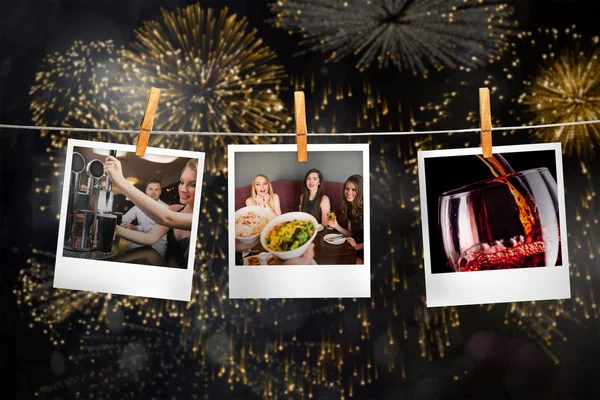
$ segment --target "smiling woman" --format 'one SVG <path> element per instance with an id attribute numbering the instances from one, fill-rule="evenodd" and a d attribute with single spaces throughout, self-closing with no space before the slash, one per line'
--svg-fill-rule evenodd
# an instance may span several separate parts
<path id="1" fill-rule="evenodd" d="M 274 193 L 271 183 L 267 176 L 262 174 L 255 175 L 251 189 L 251 197 L 246 199 L 246 206 L 258 206 L 266 208 L 273 217 L 281 215 L 280 199 L 278 195 Z"/>
<path id="2" fill-rule="evenodd" d="M 105 174 L 110 177 L 114 185 L 145 213 L 159 224 L 176 229 L 191 230 L 192 216 L 180 216 L 178 212 L 170 212 L 157 205 L 156 203 L 123 177 L 121 162 L 115 158 L 110 156 L 106 158 L 104 169 Z M 196 177 L 197 173 L 197 160 L 191 158 L 182 172 L 179 188 L 180 200 L 183 205 L 182 196 L 188 206 L 193 210 L 193 206 L 192 187 L 195 194 Z"/>
<path id="3" fill-rule="evenodd" d="M 345 182 L 343 186 L 342 200 L 342 219 L 348 221 L 348 230 L 341 227 L 337 221 L 337 218 L 333 215 L 328 225 L 332 228 L 347 236 L 347 242 L 356 250 L 357 258 L 357 263 L 362 264 L 364 261 L 364 239 L 363 216 L 364 201 L 363 190 L 363 177 L 357 174 L 349 177 Z"/>
<path id="4" fill-rule="evenodd" d="M 120 189 L 138 207 L 158 224 L 148 232 L 133 231 L 122 227 L 117 227 L 117 234 L 124 239 L 143 245 L 152 245 L 162 238 L 166 233 L 167 237 L 167 249 L 165 256 L 168 262 L 172 260 L 176 265 L 186 266 L 189 249 L 189 240 L 192 223 L 198 166 L 198 160 L 194 159 L 189 160 L 181 173 L 178 189 L 180 204 L 170 206 L 167 210 L 123 178 L 121 162 L 110 155 L 106 160 L 105 167 L 105 172 L 112 180 L 114 185 Z"/>
<path id="5" fill-rule="evenodd" d="M 317 169 L 312 168 L 306 173 L 304 181 L 303 193 L 300 198 L 300 211 L 308 213 L 314 216 L 317 220 L 319 222 L 325 225 L 327 220 L 327 215 L 330 211 L 331 207 L 329 198 L 325 193 L 325 184 L 322 173 Z"/>

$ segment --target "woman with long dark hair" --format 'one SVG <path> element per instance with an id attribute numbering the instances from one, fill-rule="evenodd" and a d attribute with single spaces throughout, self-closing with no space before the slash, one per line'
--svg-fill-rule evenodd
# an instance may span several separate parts
<path id="1" fill-rule="evenodd" d="M 347 242 L 357 251 L 357 263 L 360 264 L 364 263 L 364 241 L 363 218 L 363 177 L 360 175 L 352 175 L 344 182 L 342 197 L 342 220 L 348 220 L 348 229 L 345 229 L 339 225 L 336 218 L 329 222 L 329 227 L 333 228 L 347 237 Z"/>
<path id="2" fill-rule="evenodd" d="M 300 211 L 308 213 L 314 216 L 318 222 L 324 225 L 327 223 L 327 215 L 330 211 L 330 201 L 325 193 L 324 186 L 324 181 L 322 173 L 317 169 L 310 169 L 305 176 L 303 186 L 303 193 L 300 198 Z"/>

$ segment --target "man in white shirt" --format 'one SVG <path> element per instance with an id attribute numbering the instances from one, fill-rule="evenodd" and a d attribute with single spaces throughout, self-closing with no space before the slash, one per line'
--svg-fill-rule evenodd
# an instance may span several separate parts
<path id="1" fill-rule="evenodd" d="M 122 216 L 122 226 L 125 228 L 145 232 L 150 231 L 157 223 L 154 221 L 145 214 L 136 206 L 135 206 Z M 161 182 L 156 179 L 152 179 L 147 182 L 146 189 L 146 194 L 164 207 L 168 207 L 168 205 L 160 200 L 160 195 L 162 191 Z M 163 256 L 167 247 L 167 243 L 166 234 L 158 241 L 152 247 Z M 141 247 L 141 245 L 135 243 L 129 242 L 128 246 L 131 248 Z M 137 225 L 132 224 L 133 220 L 137 220 Z"/>

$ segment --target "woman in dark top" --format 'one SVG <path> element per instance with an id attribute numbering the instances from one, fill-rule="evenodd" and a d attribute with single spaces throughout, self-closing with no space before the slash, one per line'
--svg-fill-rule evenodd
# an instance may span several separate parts
<path id="1" fill-rule="evenodd" d="M 187 268 L 187 262 L 190 244 L 189 230 L 187 237 L 183 233 L 179 235 L 180 239 L 178 240 L 174 230 L 172 227 L 167 233 L 167 248 L 165 252 L 165 258 L 168 265 L 173 266 L 173 264 Z M 186 206 L 182 206 L 177 212 L 183 212 Z"/>
<path id="2" fill-rule="evenodd" d="M 303 193 L 300 198 L 300 211 L 308 213 L 314 216 L 320 224 L 326 225 L 327 220 L 327 215 L 330 211 L 330 199 L 325 195 L 323 174 L 317 169 L 310 169 L 305 176 L 303 189 Z"/>
<path id="3" fill-rule="evenodd" d="M 127 240 L 144 245 L 151 246 L 167 234 L 167 249 L 165 253 L 165 258 L 168 265 L 187 269 L 187 261 L 189 253 L 191 228 L 194 205 L 198 164 L 198 159 L 190 159 L 182 171 L 178 189 L 181 204 L 172 205 L 167 210 L 155 202 L 124 179 L 119 161 L 109 156 L 105 165 L 105 172 L 110 175 L 113 185 L 117 187 L 128 197 L 145 213 L 158 223 L 150 231 L 146 232 L 135 231 L 117 226 L 117 235 Z M 146 198 L 150 199 L 149 203 Z"/>
<path id="4" fill-rule="evenodd" d="M 363 218 L 363 179 L 361 175 L 351 175 L 345 182 L 343 188 L 342 215 L 342 219 L 348 221 L 348 229 L 345 229 L 340 226 L 336 218 L 329 222 L 329 227 L 333 228 L 346 236 L 349 244 L 356 249 L 357 255 L 357 264 L 364 264 L 364 241 Z"/>

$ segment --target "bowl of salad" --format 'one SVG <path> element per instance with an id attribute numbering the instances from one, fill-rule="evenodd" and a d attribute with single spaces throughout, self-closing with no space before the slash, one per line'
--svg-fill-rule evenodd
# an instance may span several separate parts
<path id="1" fill-rule="evenodd" d="M 307 213 L 301 212 L 290 212 L 274 218 L 264 227 L 260 236 L 260 240 L 263 247 L 280 259 L 285 260 L 300 257 L 306 250 L 317 234 L 318 223 L 315 217 Z"/>

